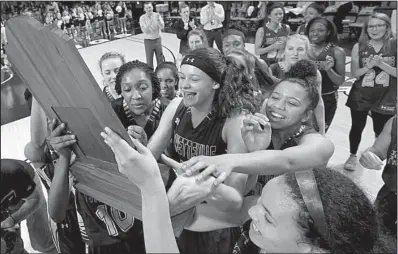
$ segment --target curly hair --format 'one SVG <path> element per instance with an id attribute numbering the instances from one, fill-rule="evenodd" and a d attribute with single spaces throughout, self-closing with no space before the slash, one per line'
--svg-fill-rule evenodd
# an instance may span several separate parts
<path id="1" fill-rule="evenodd" d="M 300 210 L 296 218 L 297 226 L 302 232 L 302 241 L 332 253 L 394 253 L 394 239 L 387 236 L 382 232 L 376 211 L 363 191 L 350 179 L 337 171 L 330 169 L 313 169 L 324 211 L 326 221 L 329 231 L 328 236 L 322 236 L 310 215 L 304 201 L 294 173 L 284 175 L 285 184 L 288 186 L 288 193 L 299 206 Z"/>
<path id="2" fill-rule="evenodd" d="M 223 117 L 230 117 L 233 113 L 240 112 L 244 109 L 254 113 L 257 107 L 255 100 L 253 85 L 251 82 L 246 76 L 242 67 L 236 65 L 234 61 L 227 60 L 217 49 L 211 48 L 202 48 L 192 51 L 190 54 L 206 59 L 211 64 L 215 67 L 219 76 L 221 81 L 220 88 L 216 90 L 216 92 L 213 103 L 213 109 L 216 115 Z"/>
<path id="3" fill-rule="evenodd" d="M 305 34 L 309 39 L 309 32 L 312 25 L 316 23 L 320 23 L 326 26 L 327 30 L 328 30 L 329 34 L 326 38 L 325 41 L 334 45 L 338 45 L 337 29 L 334 23 L 326 18 L 324 17 L 314 17 L 316 18 L 311 19 L 308 24 L 305 30 Z"/>
<path id="4" fill-rule="evenodd" d="M 169 69 L 171 71 L 176 82 L 175 89 L 178 89 L 179 78 L 178 73 L 178 69 L 175 63 L 173 62 L 163 62 L 158 65 L 157 66 L 155 70 L 155 74 L 157 74 L 160 70 L 165 69 Z"/>
<path id="5" fill-rule="evenodd" d="M 123 54 L 116 52 L 106 52 L 106 53 L 102 55 L 99 61 L 99 65 L 101 72 L 102 70 L 102 65 L 103 61 L 104 61 L 111 58 L 120 58 L 122 62 L 122 64 L 125 64 L 126 60 L 125 62 L 125 56 Z"/>
<path id="6" fill-rule="evenodd" d="M 280 82 L 286 81 L 299 84 L 306 90 L 310 103 L 308 110 L 314 110 L 318 104 L 320 99 L 318 90 L 317 85 L 318 87 L 317 74 L 317 69 L 315 65 L 309 60 L 300 60 L 290 68 L 290 70 L 286 73 L 285 77 L 287 77 Z"/>
<path id="7" fill-rule="evenodd" d="M 116 77 L 116 82 L 115 89 L 118 95 L 121 95 L 121 82 L 124 75 L 128 72 L 134 69 L 139 69 L 143 71 L 147 76 L 148 79 L 151 80 L 152 88 L 152 100 L 154 100 L 161 97 L 160 90 L 161 90 L 159 81 L 152 67 L 138 60 L 134 60 L 126 63 L 121 66 Z"/>

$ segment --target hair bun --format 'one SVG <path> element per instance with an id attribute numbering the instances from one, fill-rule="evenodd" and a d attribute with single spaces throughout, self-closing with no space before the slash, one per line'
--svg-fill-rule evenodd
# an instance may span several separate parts
<path id="1" fill-rule="evenodd" d="M 288 73 L 288 76 L 292 78 L 307 79 L 310 77 L 316 77 L 317 75 L 317 69 L 315 64 L 308 60 L 301 60 L 292 66 L 291 67 Z"/>

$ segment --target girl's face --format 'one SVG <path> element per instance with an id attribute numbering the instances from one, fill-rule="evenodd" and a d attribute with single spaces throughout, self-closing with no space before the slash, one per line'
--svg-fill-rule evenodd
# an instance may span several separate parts
<path id="1" fill-rule="evenodd" d="M 119 70 L 119 69 L 123 64 L 122 59 L 119 57 L 112 57 L 102 61 L 101 65 L 102 71 L 102 75 L 104 79 L 105 86 L 108 86 L 114 89 L 116 82 L 116 76 Z"/>
<path id="2" fill-rule="evenodd" d="M 304 41 L 299 39 L 289 39 L 291 40 L 287 40 L 285 50 L 285 59 L 289 66 L 291 66 L 298 62 L 300 60 L 307 59 L 307 51 L 306 46 Z"/>
<path id="3" fill-rule="evenodd" d="M 387 24 L 382 20 L 376 18 L 372 18 L 369 22 L 367 26 L 367 32 L 370 38 L 374 40 L 382 40 L 385 35 L 387 31 Z"/>
<path id="4" fill-rule="evenodd" d="M 168 68 L 165 68 L 158 70 L 157 75 L 158 78 L 160 83 L 162 97 L 172 100 L 174 98 L 176 93 L 175 90 L 176 85 L 177 87 L 177 82 L 174 76 L 172 71 Z"/>
<path id="5" fill-rule="evenodd" d="M 272 10 L 269 16 L 270 22 L 273 22 L 278 24 L 282 22 L 283 21 L 284 13 L 282 9 L 280 8 L 276 8 Z"/>
<path id="6" fill-rule="evenodd" d="M 237 35 L 229 35 L 223 39 L 223 50 L 226 55 L 227 55 L 234 51 L 235 50 L 244 50 L 245 46 L 245 44 L 242 37 Z"/>
<path id="7" fill-rule="evenodd" d="M 208 75 L 198 68 L 194 66 L 185 64 L 181 66 L 179 75 L 180 85 L 183 92 L 183 99 L 185 106 L 190 107 L 200 107 L 212 104 L 216 89 L 220 86 L 212 80 Z"/>
<path id="8" fill-rule="evenodd" d="M 267 102 L 266 114 L 270 122 L 273 129 L 279 129 L 277 130 L 286 129 L 297 124 L 306 122 L 310 116 L 312 112 L 307 110 L 310 104 L 307 91 L 299 84 L 288 81 L 283 81 L 277 85 L 271 94 Z"/>
<path id="9" fill-rule="evenodd" d="M 200 48 L 204 47 L 203 46 L 203 42 L 202 38 L 198 35 L 191 35 L 188 39 L 190 49 L 193 50 Z"/>
<path id="10" fill-rule="evenodd" d="M 304 19 L 306 24 L 307 23 L 312 19 L 316 17 L 320 16 L 319 12 L 315 9 L 311 7 L 308 7 L 305 12 L 304 15 Z"/>
<path id="11" fill-rule="evenodd" d="M 135 68 L 124 74 L 121 80 L 121 94 L 128 105 L 130 110 L 136 115 L 140 115 L 146 112 L 150 109 L 152 102 L 152 95 L 153 91 L 151 79 L 147 75 L 142 69 Z"/>
<path id="12" fill-rule="evenodd" d="M 309 39 L 311 43 L 317 44 L 325 41 L 327 37 L 330 33 L 328 30 L 326 25 L 320 22 L 316 22 L 312 24 L 309 30 Z"/>
<path id="13" fill-rule="evenodd" d="M 301 253 L 310 252 L 311 249 L 309 245 L 302 243 L 302 232 L 297 227 L 297 219 L 300 209 L 299 205 L 292 199 L 289 188 L 285 183 L 284 176 L 279 176 L 269 181 L 263 189 L 261 197 L 258 199 L 257 204 L 249 209 L 249 215 L 252 220 L 250 227 L 249 234 L 251 241 L 267 253 Z"/>

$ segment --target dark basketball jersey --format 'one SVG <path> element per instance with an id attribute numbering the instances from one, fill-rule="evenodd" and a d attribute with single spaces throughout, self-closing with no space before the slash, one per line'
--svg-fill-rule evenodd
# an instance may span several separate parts
<path id="1" fill-rule="evenodd" d="M 130 253 L 145 253 L 143 230 L 142 222 L 130 215 L 122 212 L 99 201 L 76 190 L 76 201 L 78 212 L 82 217 L 89 245 L 98 246 L 106 246 L 123 243 L 130 245 L 132 249 L 137 251 Z"/>
<path id="2" fill-rule="evenodd" d="M 104 86 L 103 91 L 103 93 L 106 97 L 110 103 L 111 103 L 117 99 L 117 98 L 114 97 L 111 92 L 109 86 Z"/>
<path id="3" fill-rule="evenodd" d="M 326 56 L 331 56 L 334 60 L 335 58 L 335 48 L 333 44 L 329 42 L 329 44 L 325 46 L 323 50 L 319 55 L 311 54 L 309 55 L 314 64 L 316 65 L 321 74 L 322 78 L 322 85 L 321 89 L 322 95 L 324 94 L 328 94 L 337 91 L 339 86 L 334 84 L 330 78 L 329 77 L 325 69 L 326 63 Z M 332 68 L 336 71 L 336 65 Z"/>
<path id="4" fill-rule="evenodd" d="M 308 134 L 315 133 L 317 132 L 312 128 L 312 127 L 304 125 L 302 125 L 296 134 L 286 140 L 282 145 L 279 150 L 283 150 L 288 148 L 297 146 L 299 143 L 302 137 Z M 277 175 L 260 175 L 258 178 L 257 186 L 256 187 L 255 194 L 260 195 L 262 190 L 266 183 L 275 177 L 279 176 Z M 273 143 L 271 142 L 269 148 L 268 146 L 267 150 L 275 150 Z"/>
<path id="5" fill-rule="evenodd" d="M 282 62 L 277 62 L 279 63 L 275 63 L 270 66 L 272 73 L 273 76 L 279 79 L 284 79 L 285 77 L 285 75 L 286 71 L 281 63 Z"/>
<path id="6" fill-rule="evenodd" d="M 382 174 L 382 178 L 389 190 L 393 192 L 397 192 L 397 117 L 396 114 L 393 120 L 391 132 L 391 140 L 387 153 L 387 161 Z"/>
<path id="7" fill-rule="evenodd" d="M 163 104 L 160 99 L 155 99 L 154 106 L 147 122 L 144 128 L 146 134 L 149 139 L 153 135 L 157 128 L 160 122 L 161 117 L 167 106 Z M 117 99 L 111 103 L 112 107 L 125 128 L 127 128 L 132 125 L 137 125 L 133 115 L 123 97 Z"/>
<path id="8" fill-rule="evenodd" d="M 261 47 L 265 48 L 277 42 L 278 41 L 286 41 L 288 34 L 288 30 L 286 25 L 281 23 L 281 27 L 275 32 L 276 31 L 269 29 L 265 24 L 263 27 L 264 31 L 264 35 Z M 271 65 L 279 60 L 283 58 L 283 50 L 274 50 L 276 51 L 271 51 L 267 53 L 260 56 L 268 65 Z"/>
<path id="9" fill-rule="evenodd" d="M 300 25 L 298 29 L 297 34 L 304 35 L 305 35 L 305 31 L 307 24 L 304 24 Z"/>
<path id="10" fill-rule="evenodd" d="M 346 105 L 351 108 L 358 111 L 365 111 L 369 110 L 384 114 L 394 115 L 396 111 L 397 93 L 397 79 L 393 77 L 378 67 L 374 67 L 364 75 L 357 79 L 350 92 Z M 382 49 L 378 54 L 371 45 L 367 45 L 363 49 L 359 49 L 359 68 L 363 68 L 368 60 L 370 55 L 382 54 L 384 62 L 393 67 L 397 67 L 397 44 L 395 39 L 391 41 L 391 47 L 388 53 Z"/>
<path id="11" fill-rule="evenodd" d="M 182 101 L 176 111 L 173 121 L 174 130 L 173 135 L 173 144 L 174 150 L 172 156 L 173 159 L 179 162 L 183 162 L 188 160 L 193 157 L 202 155 L 207 156 L 212 156 L 225 154 L 227 149 L 227 145 L 222 138 L 222 132 L 224 125 L 226 119 L 217 117 L 210 112 L 203 121 L 195 128 L 193 127 L 191 117 L 191 109 L 184 106 L 183 101 Z"/>

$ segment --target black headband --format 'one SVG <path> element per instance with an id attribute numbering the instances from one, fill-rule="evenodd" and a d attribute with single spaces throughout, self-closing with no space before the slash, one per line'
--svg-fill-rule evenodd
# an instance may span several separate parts
<path id="1" fill-rule="evenodd" d="M 210 63 L 209 63 L 208 59 L 207 59 L 193 55 L 189 55 L 185 56 L 181 64 L 181 66 L 185 64 L 191 65 L 196 67 L 203 71 L 204 72 L 215 81 L 220 84 L 222 79 L 220 74 L 218 72 L 216 67 Z"/>
<path id="2" fill-rule="evenodd" d="M 303 171 L 299 171 L 295 173 L 296 180 L 298 184 L 301 193 L 306 206 L 312 219 L 313 219 L 315 225 L 325 240 L 327 240 L 329 235 L 329 231 L 325 217 L 324 211 L 317 185 L 313 170 L 307 170 Z"/>

